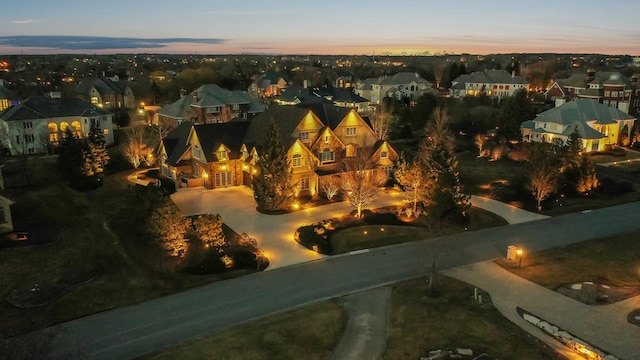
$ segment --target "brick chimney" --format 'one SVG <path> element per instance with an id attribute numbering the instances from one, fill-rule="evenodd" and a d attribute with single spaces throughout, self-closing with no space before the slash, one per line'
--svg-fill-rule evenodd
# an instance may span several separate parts
<path id="1" fill-rule="evenodd" d="M 193 102 L 195 103 L 199 101 L 198 93 L 197 88 L 195 91 L 194 89 L 193 96 Z"/>

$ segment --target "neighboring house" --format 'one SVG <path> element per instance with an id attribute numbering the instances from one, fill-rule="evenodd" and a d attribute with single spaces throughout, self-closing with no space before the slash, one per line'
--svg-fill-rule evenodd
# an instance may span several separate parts
<path id="1" fill-rule="evenodd" d="M 255 82 L 251 84 L 248 90 L 250 94 L 256 98 L 269 98 L 279 96 L 285 88 L 286 89 L 289 85 L 289 81 L 286 75 L 276 72 L 268 72 L 257 78 Z"/>
<path id="2" fill-rule="evenodd" d="M 630 137 L 632 129 L 636 119 L 618 109 L 606 106 L 596 101 L 585 99 L 577 99 L 538 114 L 535 119 L 523 122 L 521 126 L 523 141 L 540 142 L 552 142 L 556 139 L 566 142 L 571 134 L 577 129 L 582 139 L 582 146 L 585 151 L 603 151 L 606 145 L 620 144 L 624 136 Z"/>
<path id="3" fill-rule="evenodd" d="M 452 81 L 450 92 L 450 96 L 454 98 L 462 98 L 468 96 L 477 96 L 484 95 L 490 97 L 499 99 L 504 97 L 513 96 L 516 91 L 523 90 L 527 90 L 529 85 L 528 81 L 521 76 L 516 76 L 515 71 L 510 74 L 504 70 L 486 70 L 484 71 L 461 75 Z"/>
<path id="4" fill-rule="evenodd" d="M 232 91 L 224 89 L 214 84 L 205 84 L 190 93 L 183 96 L 175 102 L 164 107 L 157 111 L 158 116 L 158 120 L 166 124 L 173 124 L 178 125 L 185 121 L 201 124 L 228 122 L 232 119 L 237 118 L 247 119 L 265 110 L 265 105 L 257 101 L 242 91 Z"/>
<path id="5" fill-rule="evenodd" d="M 356 82 L 354 90 L 356 94 L 364 98 L 368 99 L 374 104 L 380 105 L 385 97 L 394 97 L 399 100 L 405 98 L 415 100 L 426 93 L 431 92 L 437 95 L 432 83 L 422 78 L 416 73 L 403 72 L 390 76 L 382 76 L 376 79 L 368 79 Z"/>
<path id="6" fill-rule="evenodd" d="M 0 233 L 4 233 L 13 231 L 13 224 L 11 214 L 10 206 L 16 203 L 15 202 L 10 195 L 6 192 L 4 182 L 2 171 L 2 167 L 5 165 L 0 165 Z"/>
<path id="7" fill-rule="evenodd" d="M 11 107 L 0 113 L 0 125 L 9 138 L 2 139 L 3 145 L 9 149 L 11 155 L 46 153 L 50 151 L 52 146 L 56 146 L 67 128 L 70 128 L 75 135 L 81 138 L 87 136 L 93 123 L 102 129 L 106 143 L 111 146 L 114 142 L 113 126 L 112 122 L 113 114 L 80 98 L 60 98 L 59 94 L 53 93 L 48 96 L 34 96 L 17 105 Z"/>
<path id="8" fill-rule="evenodd" d="M 281 95 L 274 100 L 277 104 L 284 105 L 290 105 L 307 104 L 327 102 L 339 107 L 354 108 L 360 113 L 365 112 L 370 110 L 370 101 L 347 89 L 331 87 L 302 87 L 293 85 L 285 89 Z"/>
<path id="9" fill-rule="evenodd" d="M 93 76 L 84 79 L 76 86 L 75 93 L 80 97 L 88 101 L 92 104 L 107 109 L 118 109 L 127 108 L 131 109 L 136 107 L 136 101 L 133 91 L 126 80 L 120 80 L 117 75 L 113 77 Z"/>
<path id="10" fill-rule="evenodd" d="M 589 99 L 594 100 L 607 106 L 617 108 L 622 111 L 628 113 L 632 110 L 637 110 L 640 106 L 638 95 L 638 75 L 634 74 L 630 79 L 619 72 L 598 72 L 590 69 L 585 73 L 579 74 L 575 74 L 566 79 L 559 79 L 553 82 L 545 92 L 545 99 L 551 101 L 555 101 L 559 104 L 565 101 L 577 99 Z"/>
<path id="11" fill-rule="evenodd" d="M 341 163 L 343 159 L 356 156 L 360 151 L 367 155 L 374 167 L 391 175 L 394 160 L 398 159 L 398 154 L 388 143 L 377 138 L 368 122 L 353 109 L 340 108 L 327 104 L 313 104 L 305 106 L 271 106 L 263 113 L 248 121 L 234 121 L 227 123 L 196 125 L 183 124 L 170 133 L 161 145 L 160 154 L 162 172 L 184 186 L 203 185 L 208 188 L 215 188 L 231 186 L 252 186 L 252 176 L 256 173 L 255 162 L 266 139 L 270 120 L 275 121 L 279 129 L 283 145 L 287 150 L 294 183 L 297 187 L 296 196 L 307 195 L 316 196 L 320 190 L 322 183 L 329 177 L 338 174 L 342 171 Z M 188 163 L 190 167 L 189 173 L 185 172 Z"/>

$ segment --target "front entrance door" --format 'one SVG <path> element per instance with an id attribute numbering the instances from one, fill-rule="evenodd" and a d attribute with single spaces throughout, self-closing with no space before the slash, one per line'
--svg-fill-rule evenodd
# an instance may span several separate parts
<path id="1" fill-rule="evenodd" d="M 225 187 L 233 185 L 232 182 L 232 172 L 228 172 L 216 173 L 215 176 L 215 187 L 217 188 L 221 187 Z"/>

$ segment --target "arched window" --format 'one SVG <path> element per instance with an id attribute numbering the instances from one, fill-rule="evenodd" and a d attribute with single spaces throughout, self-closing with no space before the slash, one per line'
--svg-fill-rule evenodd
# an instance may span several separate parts
<path id="1" fill-rule="evenodd" d="M 299 167 L 302 165 L 301 158 L 301 154 L 294 154 L 292 157 L 292 166 L 295 167 Z"/>
<path id="2" fill-rule="evenodd" d="M 62 137 L 65 137 L 66 135 L 66 130 L 69 128 L 69 124 L 66 122 L 61 122 L 59 127 L 59 131 L 60 131 Z"/>
<path id="3" fill-rule="evenodd" d="M 59 139 L 58 126 L 56 123 L 49 123 L 48 125 L 49 141 L 52 143 L 57 143 Z"/>
<path id="4" fill-rule="evenodd" d="M 78 138 L 82 138 L 82 130 L 81 125 L 79 121 L 73 121 L 71 125 L 73 134 Z"/>

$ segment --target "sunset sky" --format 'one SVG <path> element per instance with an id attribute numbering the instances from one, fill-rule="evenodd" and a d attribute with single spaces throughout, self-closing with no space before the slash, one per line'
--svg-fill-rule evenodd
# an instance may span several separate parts
<path id="1" fill-rule="evenodd" d="M 222 1 L 216 0 L 167 1 L 161 0 L 62 1 L 23 0 L 4 5 L 0 14 L 0 54 L 47 54 L 70 53 L 105 54 L 114 53 L 255 54 L 383 54 L 468 53 L 477 54 L 522 52 L 591 53 L 640 55 L 640 1 L 624 0 L 485 1 L 469 0 L 445 1 L 414 0 L 384 1 L 325 0 L 321 1 L 247 0 Z"/>

